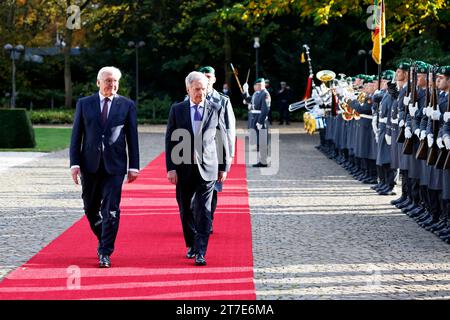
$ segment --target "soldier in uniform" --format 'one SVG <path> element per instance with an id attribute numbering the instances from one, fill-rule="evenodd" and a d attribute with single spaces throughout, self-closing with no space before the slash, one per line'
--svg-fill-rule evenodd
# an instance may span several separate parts
<path id="1" fill-rule="evenodd" d="M 401 196 L 397 199 L 391 201 L 391 204 L 397 206 L 399 209 L 400 204 L 407 206 L 413 201 L 408 199 L 407 168 L 405 163 L 402 163 L 403 153 L 402 154 L 403 143 L 398 143 L 397 141 L 400 130 L 400 125 L 403 120 L 404 109 L 404 98 L 407 91 L 408 80 L 408 72 L 410 68 L 410 64 L 405 62 L 400 62 L 397 67 L 395 76 L 398 90 L 398 95 L 392 107 L 391 122 L 390 130 L 388 127 L 388 133 L 391 137 L 391 168 L 399 171 L 401 178 L 402 185 L 401 190 Z M 396 95 L 395 88 L 391 87 L 388 89 L 392 90 L 392 95 Z"/>
<path id="2" fill-rule="evenodd" d="M 392 142 L 389 135 L 386 136 L 388 124 L 390 127 L 390 115 L 392 106 L 394 99 L 387 91 L 388 88 L 387 83 L 393 80 L 394 75 L 394 71 L 390 70 L 386 70 L 382 76 L 382 84 L 381 91 L 376 93 L 374 96 L 374 101 L 379 102 L 378 115 L 378 126 L 377 130 L 378 138 L 377 161 L 377 165 L 380 171 L 380 179 L 384 185 L 384 186 L 377 190 L 380 195 L 391 195 L 395 194 L 393 190 L 395 183 L 395 171 L 390 167 L 391 159 L 390 147 Z"/>
<path id="3" fill-rule="evenodd" d="M 254 82 L 255 91 L 252 96 L 249 95 L 248 90 L 248 85 L 246 82 L 243 86 L 244 93 L 242 95 L 247 104 L 249 104 L 249 114 L 253 115 L 252 121 L 249 124 L 250 129 L 256 130 L 256 140 L 258 156 L 258 163 L 253 165 L 253 167 L 267 167 L 268 165 L 267 161 L 268 151 L 268 131 L 269 127 L 268 118 L 271 102 L 271 97 L 269 93 L 265 88 L 265 82 L 264 78 L 259 78 Z"/>
<path id="4" fill-rule="evenodd" d="M 404 208 L 401 211 L 407 214 L 420 210 L 429 210 L 429 203 L 424 182 L 422 174 L 422 165 L 421 160 L 416 159 L 416 154 L 419 146 L 420 130 L 420 125 L 423 114 L 423 108 L 425 107 L 426 89 L 426 79 L 428 76 L 428 65 L 421 61 L 416 61 L 417 79 L 417 83 L 416 88 L 412 88 L 412 90 L 416 90 L 416 101 L 409 100 L 409 105 L 406 111 L 405 138 L 408 139 L 413 139 L 413 149 L 412 154 L 406 155 L 408 163 L 408 175 L 410 195 L 414 203 Z"/>
<path id="5" fill-rule="evenodd" d="M 227 133 L 229 149 L 229 153 L 232 160 L 235 155 L 236 127 L 236 121 L 234 113 L 229 97 L 219 92 L 212 87 L 216 81 L 215 70 L 212 66 L 206 66 L 199 69 L 199 72 L 202 72 L 208 79 L 208 83 L 207 94 L 206 99 L 210 101 L 214 102 L 222 106 L 224 112 L 225 122 Z M 211 219 L 214 220 L 214 213 L 216 209 L 217 205 L 217 193 L 222 191 L 223 183 L 221 182 L 216 182 L 213 194 L 211 208 Z M 211 222 L 211 233 L 213 233 L 213 227 Z"/>
<path id="6" fill-rule="evenodd" d="M 443 124 L 439 133 L 439 137 L 437 141 L 439 147 L 444 148 L 450 153 L 450 112 L 447 112 L 450 110 L 449 101 L 450 77 L 450 66 L 442 66 L 438 72 L 439 84 L 438 88 L 441 90 L 440 97 L 443 101 L 447 100 L 443 104 L 446 108 L 442 118 Z M 441 239 L 450 244 L 450 169 L 442 170 L 442 192 L 443 212 L 443 216 L 447 218 L 447 226 L 437 234 Z"/>

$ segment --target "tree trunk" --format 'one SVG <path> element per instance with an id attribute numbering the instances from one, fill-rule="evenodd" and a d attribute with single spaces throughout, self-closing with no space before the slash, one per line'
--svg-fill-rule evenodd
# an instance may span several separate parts
<path id="1" fill-rule="evenodd" d="M 73 31 L 69 28 L 65 28 L 65 36 L 64 38 L 66 46 L 63 48 L 64 60 L 64 72 L 65 94 L 65 108 L 69 109 L 72 108 L 72 98 L 73 93 L 72 89 L 71 66 L 71 53 L 72 35 Z"/>
<path id="2" fill-rule="evenodd" d="M 231 83 L 232 73 L 229 66 L 230 66 L 231 58 L 231 40 L 228 32 L 225 28 L 224 39 L 224 51 L 225 57 L 224 61 L 225 61 L 224 67 L 225 77 L 224 82 L 228 83 L 229 90 L 231 90 Z"/>

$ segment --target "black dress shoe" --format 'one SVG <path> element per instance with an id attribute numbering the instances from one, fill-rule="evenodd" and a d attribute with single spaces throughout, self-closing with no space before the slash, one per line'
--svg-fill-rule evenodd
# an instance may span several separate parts
<path id="1" fill-rule="evenodd" d="M 416 209 L 418 207 L 415 203 L 411 203 L 410 205 L 401 209 L 401 211 L 405 213 L 412 210 Z"/>
<path id="2" fill-rule="evenodd" d="M 411 217 L 412 218 L 418 217 L 418 216 L 422 215 L 425 211 L 426 210 L 422 207 L 419 207 L 413 210 L 408 212 L 407 215 Z"/>
<path id="3" fill-rule="evenodd" d="M 189 259 L 191 259 L 195 257 L 196 253 L 194 247 L 188 247 L 188 252 L 187 250 L 186 257 Z"/>
<path id="4" fill-rule="evenodd" d="M 202 266 L 206 265 L 206 261 L 203 255 L 199 254 L 198 253 L 195 257 L 195 265 Z"/>
<path id="5" fill-rule="evenodd" d="M 378 193 L 380 195 L 387 195 L 389 196 L 396 195 L 396 192 L 391 189 L 387 190 L 383 190 Z"/>
<path id="6" fill-rule="evenodd" d="M 407 198 L 404 202 L 398 203 L 400 204 L 394 205 L 399 209 L 403 209 L 405 207 L 409 206 L 412 202 Z"/>
<path id="7" fill-rule="evenodd" d="M 401 197 L 391 201 L 390 204 L 396 206 L 394 205 L 400 204 L 400 203 L 405 201 L 406 200 L 406 196 L 402 195 Z"/>
<path id="8" fill-rule="evenodd" d="M 100 254 L 99 261 L 99 267 L 102 268 L 110 268 L 111 266 L 110 257 L 108 255 L 104 255 Z"/>
<path id="9" fill-rule="evenodd" d="M 268 167 L 268 165 L 266 164 L 264 164 L 260 162 L 258 162 L 258 163 L 253 165 L 252 167 Z"/>

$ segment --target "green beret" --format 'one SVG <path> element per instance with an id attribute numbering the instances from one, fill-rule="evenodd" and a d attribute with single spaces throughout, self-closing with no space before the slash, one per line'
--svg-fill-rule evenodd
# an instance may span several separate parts
<path id="1" fill-rule="evenodd" d="M 366 76 L 364 79 L 364 83 L 369 83 L 373 81 L 373 80 L 371 76 Z"/>
<path id="2" fill-rule="evenodd" d="M 259 78 L 255 80 L 254 84 L 265 82 L 265 79 L 263 78 Z"/>
<path id="3" fill-rule="evenodd" d="M 428 64 L 424 63 L 426 62 L 420 61 L 416 61 L 415 64 L 416 62 L 417 73 L 423 73 L 427 74 L 428 72 Z"/>
<path id="4" fill-rule="evenodd" d="M 358 74 L 358 76 L 357 74 L 355 78 L 358 78 L 362 80 L 366 80 L 365 79 L 366 76 L 363 74 Z"/>
<path id="5" fill-rule="evenodd" d="M 206 73 L 207 73 L 215 74 L 215 69 L 213 67 L 209 66 L 203 66 L 205 67 L 201 67 L 199 70 L 199 72 Z"/>
<path id="6" fill-rule="evenodd" d="M 402 61 L 404 62 L 400 62 L 397 67 L 397 69 L 400 69 L 405 71 L 409 71 L 410 67 L 410 63 L 406 61 Z"/>
<path id="7" fill-rule="evenodd" d="M 449 77 L 450 77 L 450 66 L 442 66 L 438 68 L 437 74 L 439 75 L 443 75 Z"/>
<path id="8" fill-rule="evenodd" d="M 375 81 L 379 79 L 378 75 L 374 75 L 371 77 L 373 82 L 374 81 Z"/>
<path id="9" fill-rule="evenodd" d="M 356 80 L 356 77 L 351 77 L 351 80 L 354 81 Z"/>
<path id="10" fill-rule="evenodd" d="M 391 70 L 385 70 L 384 72 L 383 70 L 382 78 L 383 80 L 387 80 L 392 81 L 395 75 L 395 71 Z"/>

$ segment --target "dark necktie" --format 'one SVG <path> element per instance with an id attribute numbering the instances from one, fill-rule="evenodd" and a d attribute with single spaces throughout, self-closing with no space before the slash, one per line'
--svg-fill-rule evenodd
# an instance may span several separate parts
<path id="1" fill-rule="evenodd" d="M 193 106 L 195 111 L 194 114 L 194 133 L 196 134 L 198 131 L 199 126 L 202 119 L 201 114 L 199 111 L 199 106 L 197 105 L 195 105 Z"/>
<path id="2" fill-rule="evenodd" d="M 101 115 L 101 122 L 103 127 L 105 127 L 107 121 L 108 113 L 108 102 L 110 101 L 109 98 L 105 98 L 104 101 L 103 107 Z"/>

